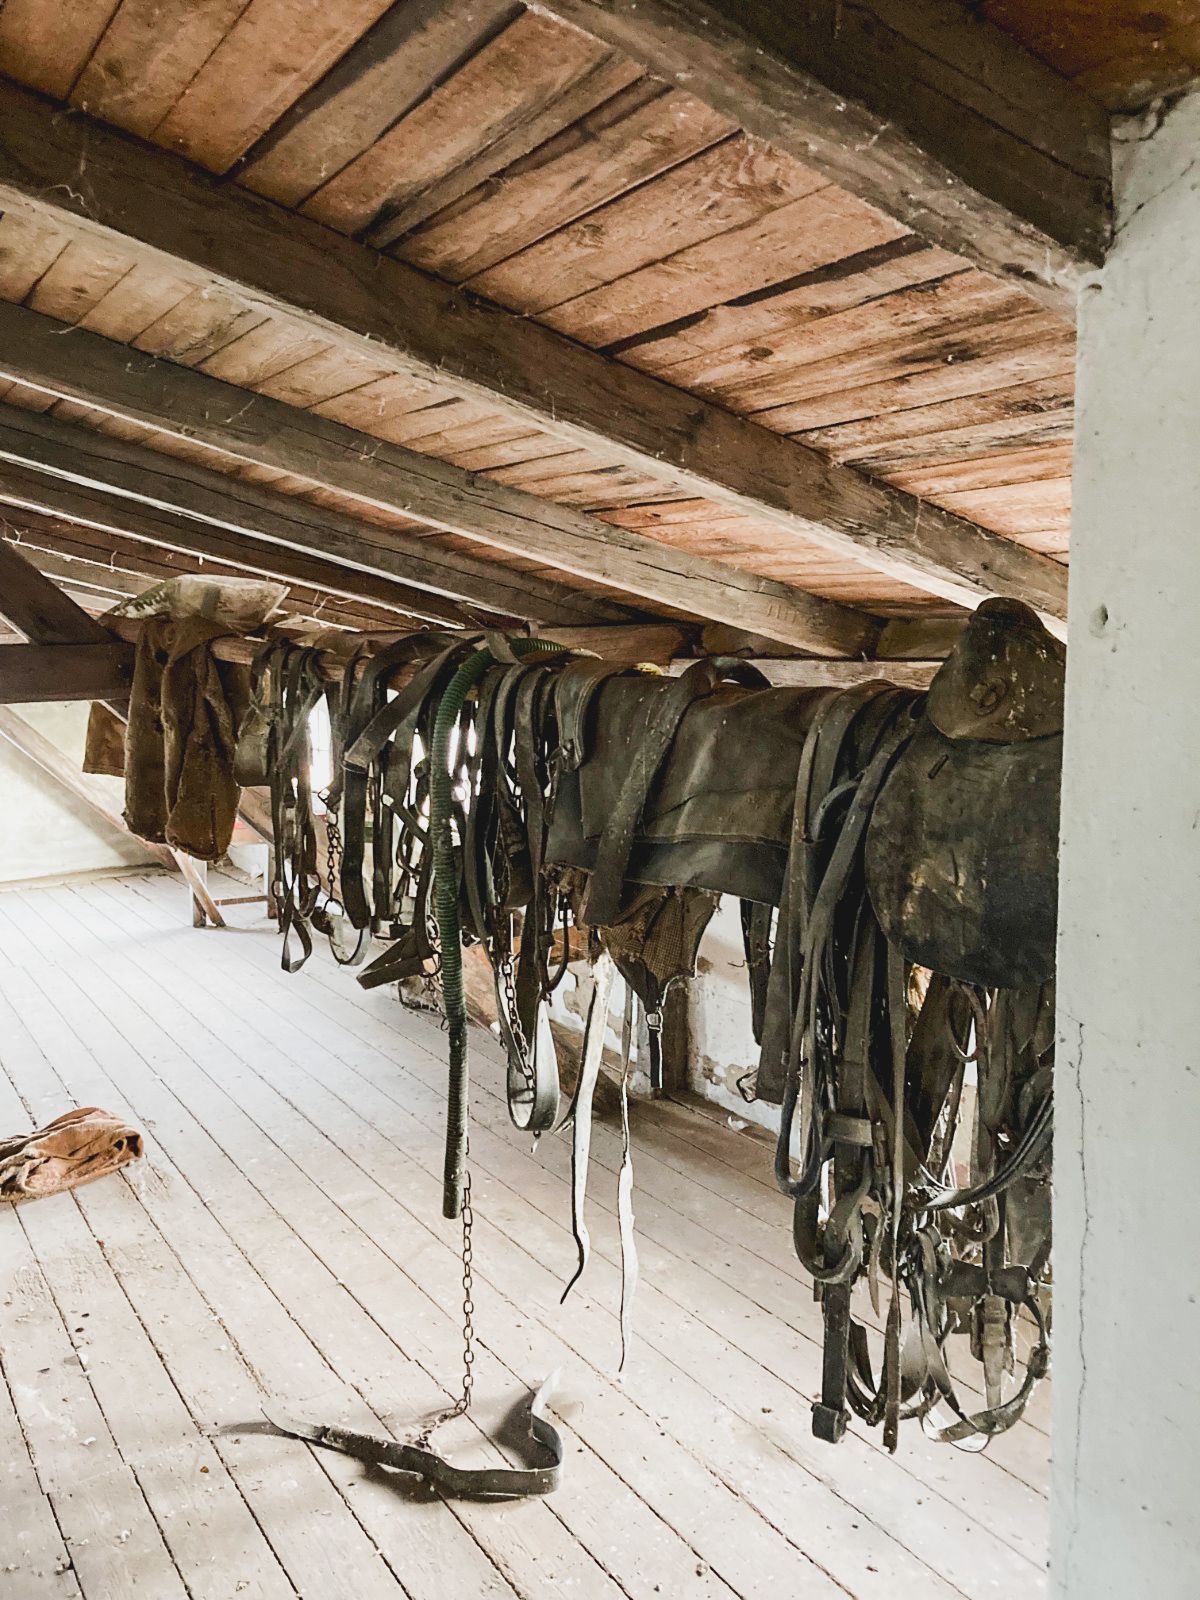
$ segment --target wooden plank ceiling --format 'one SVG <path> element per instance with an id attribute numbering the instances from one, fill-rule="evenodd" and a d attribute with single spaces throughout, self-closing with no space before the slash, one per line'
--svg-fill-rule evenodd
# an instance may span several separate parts
<path id="1" fill-rule="evenodd" d="M 192 161 L 213 174 L 607 356 L 1060 563 L 1068 552 L 1074 332 L 1056 313 L 906 228 L 592 38 L 507 0 L 179 0 L 8 1 L 0 15 L 0 70 L 20 83 Z M 113 243 L 71 220 L 12 211 L 0 218 L 0 298 L 85 329 L 653 539 L 881 616 L 947 614 L 946 599 L 722 502 L 682 492 L 668 474 L 632 468 L 623 454 L 582 447 L 438 382 L 414 382 L 326 333 L 226 290 L 134 243 Z M 1042 6 L 993 0 L 982 8 L 1048 60 L 1116 103 L 1133 90 L 1088 75 L 1150 35 L 1143 7 L 1078 0 L 1041 25 Z M 187 561 L 129 537 L 34 516 L 27 534 L 56 572 L 65 558 L 154 577 Z M 181 443 L 13 383 L 0 399 L 178 453 Z M 396 528 L 611 601 L 613 588 L 395 517 Z M 272 490 L 345 511 L 348 503 L 297 478 L 196 450 L 193 457 Z M 310 585 L 296 589 L 298 605 L 344 623 L 379 624 L 378 594 L 354 604 Z M 1182 2 L 1159 14 L 1154 37 L 1182 61 L 1200 36 Z M 1088 17 L 1104 18 L 1112 48 L 1077 49 Z M 83 212 L 91 174 L 77 173 Z"/>

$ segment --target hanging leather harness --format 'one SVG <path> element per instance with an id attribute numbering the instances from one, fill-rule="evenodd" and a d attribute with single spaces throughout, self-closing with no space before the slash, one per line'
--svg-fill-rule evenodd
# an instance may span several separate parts
<path id="1" fill-rule="evenodd" d="M 444 1211 L 469 1218 L 467 1037 L 461 949 L 479 943 L 492 966 L 512 1122 L 527 1134 L 572 1125 L 572 1218 L 579 1280 L 591 1253 L 585 1214 L 592 1109 L 616 975 L 626 980 L 621 1079 L 624 1156 L 618 1191 L 623 1246 L 622 1345 L 635 1281 L 627 1098 L 638 999 L 651 1023 L 651 1079 L 660 1082 L 654 1025 L 666 991 L 693 971 L 700 939 L 721 893 L 739 895 L 759 1061 L 755 1093 L 782 1106 L 775 1179 L 793 1203 L 793 1242 L 823 1304 L 826 1350 L 813 1430 L 835 1441 L 855 1413 L 895 1447 L 901 1420 L 919 1417 L 932 1436 L 972 1448 L 1015 1422 L 1048 1362 L 1043 1279 L 1049 1252 L 1048 1182 L 1056 804 L 1061 734 L 1061 653 L 1026 609 L 1002 601 L 981 607 L 926 698 L 877 682 L 841 692 L 772 689 L 742 662 L 701 660 L 676 680 L 497 635 L 417 635 L 355 659 L 330 706 L 338 770 L 327 800 L 342 843 L 337 895 L 362 942 L 387 941 L 358 975 L 364 985 L 440 975 L 451 1057 Z M 292 646 L 271 646 L 260 662 L 256 711 L 267 730 L 281 929 L 307 949 L 321 916 L 307 776 L 306 720 L 321 691 L 314 659 Z M 547 1007 L 570 959 L 572 927 L 586 936 L 595 984 L 574 1093 L 560 1121 L 559 1067 Z M 964 1332 L 984 1372 L 985 1406 L 963 1406 L 949 1377 L 948 1340 Z M 852 1295 L 860 1282 L 885 1325 L 879 1359 Z M 1009 1382 L 1019 1321 L 1033 1340 L 1021 1380 Z M 398 666 L 410 671 L 398 692 L 386 686 Z"/>

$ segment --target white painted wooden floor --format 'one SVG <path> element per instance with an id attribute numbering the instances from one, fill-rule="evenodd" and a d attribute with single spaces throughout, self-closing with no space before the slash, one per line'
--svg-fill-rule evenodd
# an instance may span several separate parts
<path id="1" fill-rule="evenodd" d="M 635 1108 L 637 1210 L 642 1269 L 631 1367 L 617 1382 L 616 1129 L 596 1127 L 591 1212 L 595 1259 L 581 1291 L 560 1311 L 558 1297 L 573 1264 L 563 1139 L 545 1139 L 535 1155 L 508 1125 L 495 1049 L 474 1035 L 480 1419 L 491 1422 L 524 1386 L 560 1365 L 566 1480 L 550 1501 L 506 1506 L 453 1505 L 345 1459 L 255 1431 L 264 1396 L 302 1415 L 402 1434 L 456 1384 L 459 1354 L 458 1230 L 439 1216 L 444 1040 L 435 1024 L 402 1011 L 389 990 L 366 996 L 325 958 L 294 978 L 279 972 L 277 940 L 254 906 L 235 911 L 245 927 L 194 931 L 177 880 L 138 876 L 0 894 L 0 1132 L 87 1102 L 129 1113 L 149 1136 L 142 1171 L 0 1212 L 0 1598 L 180 1600 L 306 1596 L 314 1600 L 468 1600 L 491 1597 L 856 1597 L 866 1600 L 1016 1600 L 1045 1593 L 1047 1403 L 984 1456 L 963 1455 L 908 1430 L 894 1459 L 861 1434 L 832 1449 L 811 1439 L 807 1404 L 819 1379 L 819 1315 L 791 1252 L 786 1204 L 772 1187 L 765 1146 L 688 1107 L 662 1104 Z M 478 1429 L 456 1423 L 464 1460 L 484 1450 Z"/>

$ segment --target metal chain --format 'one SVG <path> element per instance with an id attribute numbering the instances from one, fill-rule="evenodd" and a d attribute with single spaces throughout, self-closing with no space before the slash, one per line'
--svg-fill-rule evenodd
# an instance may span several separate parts
<path id="1" fill-rule="evenodd" d="M 339 828 L 334 811 L 330 809 L 326 813 L 328 887 L 327 892 L 328 900 L 341 903 L 336 887 L 339 881 L 342 844 Z"/>
<path id="2" fill-rule="evenodd" d="M 503 998 L 510 1028 L 516 1046 L 519 1064 L 528 1096 L 532 1099 L 536 1089 L 535 1073 L 529 1059 L 530 1053 L 519 1012 L 515 990 L 514 969 L 511 953 L 507 953 L 499 958 L 498 966 L 503 988 Z"/>
<path id="3" fill-rule="evenodd" d="M 462 1303 L 463 1365 L 461 1390 L 457 1401 L 425 1425 L 414 1442 L 420 1448 L 427 1448 L 433 1433 L 444 1424 L 468 1412 L 473 1398 L 475 1351 L 473 1284 L 473 1216 L 471 1175 L 469 1165 L 464 1168 L 462 1190 L 462 1249 L 461 1253 L 463 1298 Z M 469 1140 L 465 1154 L 469 1160 Z"/>

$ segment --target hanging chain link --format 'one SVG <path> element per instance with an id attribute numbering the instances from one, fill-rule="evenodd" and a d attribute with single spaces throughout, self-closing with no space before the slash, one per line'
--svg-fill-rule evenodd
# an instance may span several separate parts
<path id="1" fill-rule="evenodd" d="M 462 1248 L 461 1252 L 463 1297 L 462 1304 L 463 1366 L 461 1390 L 456 1401 L 427 1424 L 414 1441 L 419 1448 L 427 1448 L 433 1433 L 444 1424 L 467 1413 L 472 1403 L 474 1381 L 475 1341 L 473 1287 L 473 1220 L 471 1173 L 468 1163 L 464 1169 L 462 1189 Z M 469 1141 L 464 1155 L 469 1163 Z"/>
<path id="2" fill-rule="evenodd" d="M 340 896 L 338 890 L 342 844 L 340 832 L 335 812 L 331 809 L 326 810 L 327 856 L 327 899 L 340 904 Z"/>
<path id="3" fill-rule="evenodd" d="M 534 1070 L 530 1060 L 529 1044 L 525 1036 L 517 1002 L 515 987 L 514 965 L 510 952 L 499 958 L 498 966 L 503 992 L 503 999 L 509 1025 L 516 1048 L 521 1073 L 525 1083 L 526 1096 L 532 1101 L 536 1091 L 536 1082 Z"/>

